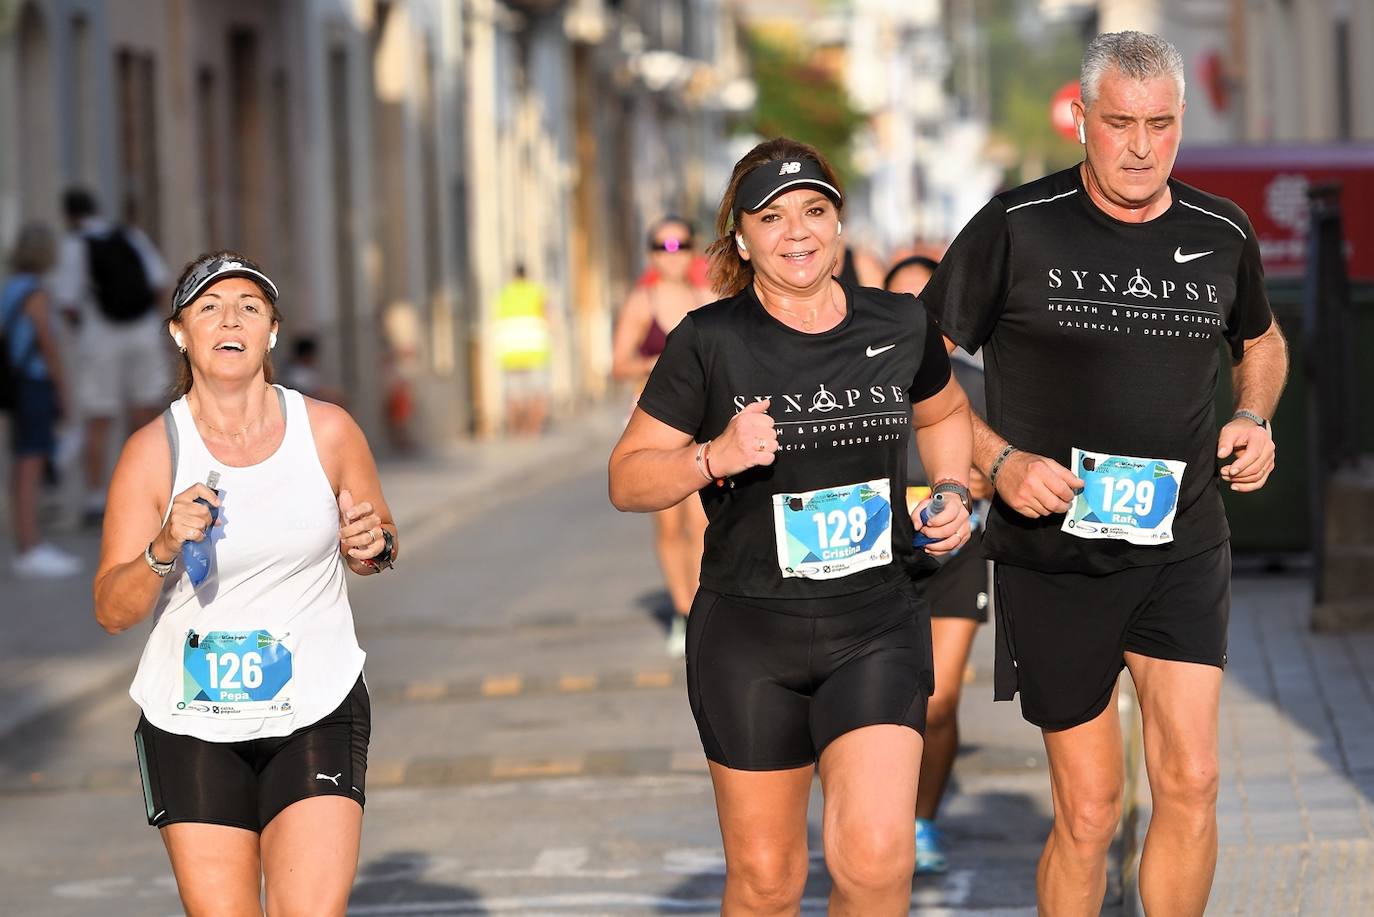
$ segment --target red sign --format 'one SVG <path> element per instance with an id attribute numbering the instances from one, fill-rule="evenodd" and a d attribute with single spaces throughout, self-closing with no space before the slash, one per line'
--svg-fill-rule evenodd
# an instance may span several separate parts
<path id="1" fill-rule="evenodd" d="M 1080 86 L 1078 81 L 1074 80 L 1063 85 L 1053 96 L 1050 107 L 1050 117 L 1053 128 L 1068 140 L 1078 142 L 1076 121 L 1073 115 L 1071 103 L 1080 99 Z"/>
<path id="2" fill-rule="evenodd" d="M 1245 211 L 1257 233 L 1266 273 L 1277 276 L 1303 275 L 1307 257 L 1308 213 L 1307 188 L 1316 183 L 1334 181 L 1341 183 L 1342 223 L 1347 242 L 1347 265 L 1351 278 L 1374 280 L 1374 210 L 1367 203 L 1374 200 L 1374 143 L 1319 146 L 1241 146 L 1184 148 L 1178 156 L 1172 176 L 1204 191 L 1230 199 Z"/>

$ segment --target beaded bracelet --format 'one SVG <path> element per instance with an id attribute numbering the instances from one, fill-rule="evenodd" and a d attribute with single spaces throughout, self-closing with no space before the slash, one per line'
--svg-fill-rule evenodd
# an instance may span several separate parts
<path id="1" fill-rule="evenodd" d="M 694 461 L 698 471 L 708 483 L 714 480 L 704 462 L 704 452 L 709 444 L 709 442 L 699 444 L 695 453 Z"/>
<path id="2" fill-rule="evenodd" d="M 1007 444 L 1003 449 L 989 470 L 989 482 L 991 487 L 995 488 L 997 477 L 1001 467 L 1007 458 L 1013 453 L 1019 451 L 1014 445 Z"/>
<path id="3" fill-rule="evenodd" d="M 717 487 L 724 487 L 728 484 L 729 488 L 734 488 L 735 482 L 727 477 L 716 477 L 713 472 L 710 465 L 710 448 L 712 441 L 708 440 L 704 445 L 705 447 L 703 457 L 706 471 Z"/>

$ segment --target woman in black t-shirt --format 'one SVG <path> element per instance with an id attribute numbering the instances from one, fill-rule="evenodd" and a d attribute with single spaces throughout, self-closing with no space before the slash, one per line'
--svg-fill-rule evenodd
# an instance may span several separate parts
<path id="1" fill-rule="evenodd" d="M 689 313 L 673 331 L 610 462 L 610 497 L 619 510 L 656 511 L 699 491 L 709 522 L 699 590 L 689 618 L 687 654 L 689 697 L 712 774 L 727 862 L 725 912 L 796 911 L 808 876 L 807 805 L 813 771 L 818 769 L 826 799 L 823 834 L 834 907 L 857 914 L 906 914 L 915 851 L 911 826 L 926 707 L 932 686 L 929 615 L 912 583 L 969 538 L 967 477 L 972 452 L 969 402 L 953 379 L 942 338 L 913 297 L 843 284 L 830 276 L 839 249 L 841 193 L 834 173 L 813 148 L 782 138 L 761 144 L 737 163 L 717 217 L 710 279 L 724 299 Z M 905 511 L 905 450 L 914 424 L 920 453 L 945 507 L 921 528 L 925 552 L 912 547 L 918 525 Z"/>

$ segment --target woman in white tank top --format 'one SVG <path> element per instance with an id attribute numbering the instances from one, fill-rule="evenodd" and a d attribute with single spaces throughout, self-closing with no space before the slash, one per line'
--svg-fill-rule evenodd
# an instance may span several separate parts
<path id="1" fill-rule="evenodd" d="M 177 284 L 169 330 L 182 354 L 178 399 L 165 415 L 129 437 L 110 486 L 95 593 L 97 621 L 115 634 L 153 614 L 155 622 L 129 693 L 144 711 L 134 735 L 150 824 L 161 829 L 187 913 L 259 913 L 264 886 L 268 913 L 344 914 L 356 868 L 362 816 L 370 710 L 345 582 L 345 567 L 362 576 L 388 568 L 397 556 L 396 530 L 383 496 L 373 458 L 361 430 L 343 409 L 271 384 L 269 352 L 277 341 L 277 288 L 260 267 L 235 252 L 215 252 L 192 261 Z"/>

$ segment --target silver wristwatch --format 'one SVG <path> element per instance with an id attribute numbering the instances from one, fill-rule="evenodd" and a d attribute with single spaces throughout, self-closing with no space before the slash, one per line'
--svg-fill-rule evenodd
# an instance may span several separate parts
<path id="1" fill-rule="evenodd" d="M 152 552 L 152 542 L 150 541 L 144 552 L 144 558 L 148 566 L 155 574 L 161 578 L 165 578 L 171 571 L 175 564 L 175 556 L 170 560 L 166 562 L 157 561 Z"/>

